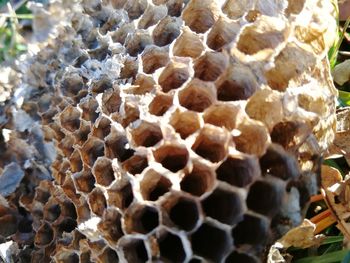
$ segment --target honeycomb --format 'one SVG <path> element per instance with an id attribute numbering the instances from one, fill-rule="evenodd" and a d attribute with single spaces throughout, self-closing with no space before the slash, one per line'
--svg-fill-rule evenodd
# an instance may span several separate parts
<path id="1" fill-rule="evenodd" d="M 73 6 L 68 23 L 59 29 L 58 37 L 53 39 L 31 60 L 23 80 L 37 92 L 31 97 L 37 106 L 27 114 L 40 117 L 45 141 L 53 141 L 57 154 L 51 166 L 53 180 L 39 180 L 34 194 L 23 194 L 18 198 L 19 206 L 31 215 L 32 228 L 22 226 L 16 233 L 17 239 L 32 233 L 34 245 L 30 255 L 33 262 L 262 262 L 266 254 L 266 247 L 291 228 L 301 223 L 310 196 L 316 192 L 322 154 L 334 137 L 336 92 L 330 77 L 326 54 L 335 37 L 334 9 L 330 2 L 318 0 L 279 1 L 245 0 L 188 0 L 85 0 Z"/>

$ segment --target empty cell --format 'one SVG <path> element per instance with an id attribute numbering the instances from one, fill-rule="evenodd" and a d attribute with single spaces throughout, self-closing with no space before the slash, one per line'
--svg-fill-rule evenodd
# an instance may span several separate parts
<path id="1" fill-rule="evenodd" d="M 71 155 L 70 154 L 69 161 L 70 165 L 70 169 L 72 173 L 80 172 L 82 170 L 83 166 L 83 165 L 79 151 L 75 149 Z"/>
<path id="2" fill-rule="evenodd" d="M 165 66 L 169 61 L 169 51 L 168 47 L 148 46 L 148 48 L 147 46 L 142 54 L 142 60 L 143 72 L 147 74 L 151 74 L 155 72 L 158 69 Z"/>
<path id="3" fill-rule="evenodd" d="M 133 82 L 131 87 L 126 90 L 127 93 L 137 95 L 143 95 L 155 89 L 156 85 L 156 83 L 154 79 L 150 76 L 145 75 L 145 74 L 140 73 L 138 74 L 137 74 L 136 78 Z"/>
<path id="4" fill-rule="evenodd" d="M 108 196 L 108 205 L 111 206 L 115 206 L 122 210 L 123 210 L 129 207 L 129 206 L 132 202 L 134 198 L 134 197 L 131 184 L 128 181 L 124 180 L 126 181 L 121 181 L 113 183 L 113 184 L 108 190 L 107 188 Z"/>
<path id="5" fill-rule="evenodd" d="M 61 210 L 60 206 L 53 197 L 45 204 L 43 212 L 43 218 L 48 221 L 51 222 L 55 221 L 61 214 Z"/>
<path id="6" fill-rule="evenodd" d="M 213 126 L 206 125 L 202 128 L 193 145 L 192 148 L 198 155 L 212 162 L 218 162 L 225 158 L 227 151 L 228 142 L 230 138 L 227 132 L 220 128 Z"/>
<path id="7" fill-rule="evenodd" d="M 119 262 L 119 258 L 115 250 L 112 249 L 108 247 L 106 247 L 103 251 L 98 257 L 99 263 L 115 263 Z"/>
<path id="8" fill-rule="evenodd" d="M 195 60 L 194 65 L 195 77 L 204 81 L 215 81 L 224 71 L 228 65 L 228 57 L 226 54 L 218 52 L 213 52 L 209 51 L 204 54 Z"/>
<path id="9" fill-rule="evenodd" d="M 79 260 L 79 256 L 76 252 L 68 250 L 62 250 L 61 252 L 57 252 L 54 257 L 56 262 L 74 263 L 76 263 L 80 262 Z"/>
<path id="10" fill-rule="evenodd" d="M 196 232 L 192 234 L 191 238 L 192 248 L 195 254 L 201 256 L 214 262 L 221 262 L 232 246 L 232 240 L 229 234 L 225 231 L 209 223 L 203 223 L 200 228 L 196 230 Z"/>
<path id="11" fill-rule="evenodd" d="M 53 230 L 49 223 L 45 222 L 44 221 L 38 230 L 35 236 L 34 242 L 37 247 L 45 247 L 49 245 L 53 240 L 55 235 Z"/>
<path id="12" fill-rule="evenodd" d="M 234 40 L 238 32 L 239 32 L 240 26 L 237 22 L 233 22 L 221 16 L 211 29 L 208 35 L 207 40 L 207 44 L 210 48 L 214 50 L 218 50 Z"/>
<path id="13" fill-rule="evenodd" d="M 87 121 L 95 122 L 99 115 L 100 114 L 96 112 L 98 108 L 98 104 L 96 100 L 94 98 L 90 97 L 85 97 L 79 104 L 79 106 L 82 110 L 82 119 L 86 120 Z"/>
<path id="14" fill-rule="evenodd" d="M 255 156 L 241 155 L 234 156 L 230 156 L 217 168 L 216 172 L 218 180 L 224 181 L 234 186 L 241 187 L 245 187 L 252 183 L 256 178 L 260 176 L 260 169 L 258 160 Z"/>
<path id="15" fill-rule="evenodd" d="M 189 158 L 189 154 L 185 146 L 183 146 L 175 144 L 165 144 L 160 147 L 153 152 L 154 157 L 156 161 L 162 164 L 162 166 L 173 172 L 176 172 L 184 168 L 187 164 Z"/>
<path id="16" fill-rule="evenodd" d="M 153 99 L 151 103 L 149 105 L 149 112 L 154 115 L 159 116 L 163 116 L 168 109 L 173 105 L 173 97 L 170 95 L 163 93 L 158 93 Z"/>
<path id="17" fill-rule="evenodd" d="M 163 138 L 161 129 L 160 128 L 158 124 L 144 121 L 142 121 L 137 127 L 132 130 L 131 129 L 131 134 L 133 142 L 136 146 L 140 146 L 149 147 L 153 146 L 159 142 Z"/>
<path id="18" fill-rule="evenodd" d="M 182 190 L 196 196 L 200 196 L 205 193 L 211 190 L 213 187 L 215 183 L 215 174 L 213 170 L 209 167 L 197 161 L 193 161 L 193 168 L 191 172 L 187 172 L 183 178 L 182 179 L 180 183 L 181 190 Z"/>
<path id="19" fill-rule="evenodd" d="M 236 124 L 242 117 L 241 108 L 238 106 L 236 106 L 228 104 L 221 103 L 219 104 L 215 104 L 209 107 L 204 113 L 203 118 L 205 123 L 207 123 L 230 130 L 236 128 Z"/>
<path id="20" fill-rule="evenodd" d="M 305 4 L 305 0 L 289 0 L 288 2 L 288 6 L 285 12 L 288 16 L 292 14 L 299 14 L 303 9 Z"/>
<path id="21" fill-rule="evenodd" d="M 58 148 L 62 151 L 63 155 L 69 158 L 69 157 L 72 153 L 74 149 L 73 148 L 74 141 L 74 137 L 70 135 L 66 136 L 64 136 L 66 137 L 57 144 Z"/>
<path id="22" fill-rule="evenodd" d="M 125 128 L 130 124 L 135 121 L 136 121 L 141 118 L 140 117 L 139 105 L 137 103 L 133 102 L 126 102 L 124 105 L 124 111 L 123 109 L 124 116 L 121 118 L 119 118 L 118 122 L 121 123 L 124 128 Z"/>
<path id="23" fill-rule="evenodd" d="M 76 73 L 72 73 L 67 76 L 65 76 L 61 82 L 60 89 L 61 91 L 64 96 L 72 97 L 76 95 L 82 90 L 86 88 L 84 84 L 84 82 L 81 76 Z"/>
<path id="24" fill-rule="evenodd" d="M 75 138 L 75 144 L 82 145 L 85 143 L 91 131 L 91 127 L 90 122 L 86 121 L 82 119 L 81 120 L 79 129 L 74 132 L 73 134 Z"/>
<path id="25" fill-rule="evenodd" d="M 88 170 L 84 170 L 81 172 L 76 173 L 72 175 L 72 176 L 76 190 L 81 192 L 88 193 L 94 188 L 95 180 L 95 179 L 90 169 Z"/>
<path id="26" fill-rule="evenodd" d="M 180 237 L 170 232 L 162 232 L 158 238 L 158 242 L 160 253 L 161 258 L 167 261 L 172 262 L 183 262 L 186 258 L 186 254 L 183 243 Z"/>
<path id="27" fill-rule="evenodd" d="M 230 190 L 219 187 L 212 192 L 209 196 L 202 201 L 202 206 L 204 211 L 206 215 L 219 221 L 226 224 L 233 225 L 240 221 L 242 219 L 245 208 L 243 204 L 243 198 L 237 193 Z"/>
<path id="28" fill-rule="evenodd" d="M 145 174 L 141 182 L 140 183 L 140 189 L 142 196 L 145 200 L 155 201 L 159 198 L 171 190 L 172 184 L 170 180 L 169 179 L 153 170 L 148 170 Z"/>
<path id="29" fill-rule="evenodd" d="M 261 250 L 268 241 L 269 235 L 269 228 L 270 224 L 268 220 L 262 216 L 246 214 L 241 222 L 240 222 L 233 228 L 232 233 L 233 239 L 236 246 L 240 246 L 246 244 L 256 246 L 260 246 Z"/>
<path id="30" fill-rule="evenodd" d="M 115 88 L 116 89 L 110 89 L 105 91 L 102 96 L 102 112 L 107 115 L 109 115 L 113 113 L 118 112 L 121 104 L 121 101 L 119 89 Z"/>
<path id="31" fill-rule="evenodd" d="M 66 177 L 66 178 L 62 185 L 62 189 L 65 194 L 75 203 L 79 203 L 80 194 L 77 193 L 75 187 L 72 177 L 70 176 L 71 177 Z"/>
<path id="32" fill-rule="evenodd" d="M 168 16 L 164 18 L 157 24 L 157 25 L 153 31 L 153 39 L 155 44 L 159 46 L 164 46 L 169 44 L 173 42 L 173 40 L 177 38 L 180 34 L 180 32 L 181 20 L 175 17 Z"/>
<path id="33" fill-rule="evenodd" d="M 306 139 L 308 135 L 311 131 L 310 132 L 310 127 L 306 124 L 300 122 L 284 121 L 286 122 L 281 122 L 276 124 L 273 128 L 272 132 L 271 133 L 271 138 L 272 142 L 280 144 L 282 147 L 289 151 L 290 150 L 292 151 L 299 147 Z"/>
<path id="34" fill-rule="evenodd" d="M 93 80 L 91 84 L 91 91 L 94 93 L 102 93 L 107 90 L 111 89 L 113 87 L 113 83 L 112 80 L 105 75 L 102 75 L 100 78 L 100 79 Z"/>
<path id="35" fill-rule="evenodd" d="M 148 4 L 147 0 L 127 0 L 123 7 L 124 10 L 127 11 L 129 18 L 132 20 L 139 18 L 140 16 L 144 14 L 144 13 L 147 8 Z"/>
<path id="36" fill-rule="evenodd" d="M 190 60 L 183 58 L 173 58 L 171 62 L 164 68 L 160 76 L 159 77 L 158 82 L 161 87 L 163 92 L 167 92 L 171 90 L 176 89 L 182 86 L 182 85 L 190 76 L 189 68 L 189 64 Z"/>
<path id="37" fill-rule="evenodd" d="M 92 131 L 92 136 L 94 136 L 102 140 L 110 133 L 111 127 L 111 121 L 105 117 L 102 116 L 96 120 L 93 126 Z"/>
<path id="38" fill-rule="evenodd" d="M 260 263 L 260 261 L 258 259 L 251 255 L 245 253 L 241 253 L 234 251 L 226 258 L 225 263 L 233 263 L 237 262 L 252 263 Z"/>
<path id="39" fill-rule="evenodd" d="M 170 123 L 174 128 L 176 132 L 180 134 L 181 138 L 184 139 L 188 137 L 190 135 L 196 132 L 200 127 L 200 116 L 195 112 L 191 111 L 187 111 L 181 112 L 178 110 L 171 116 Z"/>
<path id="40" fill-rule="evenodd" d="M 124 234 L 122 229 L 121 222 L 122 215 L 118 211 L 116 208 L 112 208 L 110 207 L 106 209 L 105 208 L 101 221 L 98 225 L 98 229 L 103 233 L 103 237 L 107 240 L 112 243 L 116 243 Z"/>
<path id="41" fill-rule="evenodd" d="M 207 82 L 202 81 L 198 79 L 193 79 L 184 89 L 179 92 L 179 99 L 180 105 L 190 110 L 198 112 L 202 112 L 212 104 L 216 101 L 216 91 L 215 87 L 213 83 Z"/>
<path id="42" fill-rule="evenodd" d="M 63 110 L 59 116 L 61 127 L 71 132 L 73 132 L 79 129 L 80 123 L 80 111 L 72 106 L 68 106 Z"/>
<path id="43" fill-rule="evenodd" d="M 127 139 L 125 135 L 121 135 L 116 133 L 117 132 L 112 132 L 110 135 L 105 138 L 106 150 L 106 157 L 110 158 L 111 159 L 117 158 L 119 160 L 118 161 L 122 162 L 128 159 L 133 155 L 135 151 L 129 147 L 128 139 Z"/>
<path id="44" fill-rule="evenodd" d="M 126 262 L 140 263 L 144 263 L 145 262 L 149 259 L 147 250 L 144 241 L 141 239 L 134 238 L 130 238 L 128 239 L 124 239 L 122 243 L 120 244 L 121 248 L 122 252 L 123 251 Z"/>
<path id="45" fill-rule="evenodd" d="M 93 191 L 88 194 L 88 201 L 91 211 L 97 215 L 101 217 L 107 205 L 105 197 L 101 189 L 99 188 L 94 188 Z"/>
<path id="46" fill-rule="evenodd" d="M 154 25 L 159 21 L 166 16 L 167 12 L 167 10 L 165 6 L 158 6 L 149 4 L 146 9 L 140 20 L 138 24 L 138 28 L 142 29 L 146 29 Z"/>
<path id="47" fill-rule="evenodd" d="M 92 137 L 90 137 L 84 144 L 81 149 L 80 151 L 82 159 L 84 163 L 85 164 L 91 167 L 93 166 L 98 157 L 103 156 L 104 154 L 104 143 L 102 140 Z"/>
<path id="48" fill-rule="evenodd" d="M 223 4 L 222 10 L 229 18 L 233 19 L 237 19 L 242 17 L 246 12 L 252 8 L 255 3 L 255 1 L 253 0 L 242 0 L 238 1 L 234 0 L 227 0 L 224 5 Z"/>
<path id="49" fill-rule="evenodd" d="M 129 35 L 126 40 L 126 48 L 129 55 L 132 56 L 136 57 L 137 55 L 142 53 L 146 46 L 153 44 L 153 41 L 151 36 L 146 32 L 142 30 L 137 30 L 133 35 Z"/>
<path id="50" fill-rule="evenodd" d="M 92 174 L 94 175 L 96 182 L 97 183 L 103 186 L 108 186 L 113 182 L 115 178 L 111 160 L 107 158 L 101 157 L 99 157 L 96 161 L 94 165 L 92 170 Z"/>
<path id="51" fill-rule="evenodd" d="M 297 161 L 293 156 L 286 152 L 284 150 L 280 145 L 275 144 L 271 144 L 264 155 L 260 159 L 260 164 L 263 175 L 268 174 L 277 177 L 283 180 L 296 179 L 300 174 Z"/>
<path id="52" fill-rule="evenodd" d="M 159 213 L 156 207 L 139 205 L 135 205 L 137 206 L 130 207 L 126 212 L 124 216 L 124 220 L 125 228 L 126 232 L 130 234 L 137 233 L 143 234 L 147 234 L 155 229 L 159 224 Z"/>
<path id="53" fill-rule="evenodd" d="M 213 26 L 218 16 L 218 12 L 216 4 L 217 3 L 210 0 L 195 0 L 188 3 L 182 14 L 182 17 L 186 25 L 193 31 L 197 33 L 204 33 Z"/>
<path id="54" fill-rule="evenodd" d="M 76 209 L 74 203 L 72 203 L 70 199 L 66 198 L 65 200 L 60 202 L 60 204 L 61 214 L 65 217 L 69 217 L 73 219 L 75 219 L 77 218 L 77 214 Z"/>
<path id="55" fill-rule="evenodd" d="M 134 155 L 122 163 L 122 165 L 123 169 L 133 175 L 139 174 L 148 166 L 148 162 L 147 157 L 142 155 L 134 154 Z"/>
<path id="56" fill-rule="evenodd" d="M 185 27 L 183 30 L 182 34 L 176 39 L 173 49 L 173 53 L 175 56 L 182 57 L 188 57 L 195 58 L 201 55 L 201 54 L 205 48 L 200 37 L 187 28 Z"/>
<path id="57" fill-rule="evenodd" d="M 284 190 L 283 185 L 275 180 L 266 180 L 262 181 L 256 181 L 250 188 L 247 198 L 246 202 L 249 209 L 267 216 L 272 217 L 278 212 L 281 206 L 283 198 Z"/>
<path id="58" fill-rule="evenodd" d="M 79 257 L 79 262 L 82 263 L 89 263 L 93 262 L 91 260 L 91 252 L 89 251 L 84 251 L 86 252 L 82 252 Z"/>
<path id="59" fill-rule="evenodd" d="M 111 37 L 113 41 L 121 44 L 124 45 L 126 39 L 129 34 L 133 34 L 135 31 L 135 24 L 131 22 L 129 23 L 125 23 L 122 25 L 121 25 L 119 29 L 113 32 L 110 32 Z"/>
<path id="60" fill-rule="evenodd" d="M 133 57 L 127 56 L 129 57 L 126 57 L 123 63 L 120 73 L 120 78 L 123 79 L 128 79 L 132 78 L 132 79 L 136 78 L 137 72 L 138 74 L 139 63 L 137 57 Z"/>
<path id="61" fill-rule="evenodd" d="M 243 65 L 235 64 L 236 65 L 229 66 L 222 75 L 218 78 L 216 82 L 217 92 L 217 96 L 218 100 L 223 101 L 230 101 L 245 100 L 252 96 L 254 92 L 259 89 L 259 85 L 257 81 L 255 76 L 249 68 Z"/>
<path id="62" fill-rule="evenodd" d="M 56 225 L 59 232 L 65 232 L 69 233 L 73 231 L 77 226 L 77 221 L 69 217 L 67 217 L 62 220 L 58 222 L 55 222 Z"/>

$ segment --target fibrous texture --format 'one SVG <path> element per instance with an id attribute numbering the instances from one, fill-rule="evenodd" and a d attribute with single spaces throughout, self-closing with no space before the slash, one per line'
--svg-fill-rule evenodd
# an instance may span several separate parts
<path id="1" fill-rule="evenodd" d="M 86 1 L 73 5 L 70 20 L 38 55 L 31 59 L 23 81 L 32 89 L 30 97 L 34 105 L 22 107 L 26 117 L 41 122 L 44 139 L 54 145 L 56 152 L 52 166 L 52 180 L 36 180 L 35 193 L 20 188 L 14 198 L 31 227 L 18 228 L 15 235 L 20 241 L 24 232 L 31 235 L 35 246 L 30 255 L 34 261 L 77 262 L 187 262 L 260 262 L 264 256 L 264 248 L 292 227 L 300 224 L 310 195 L 317 191 L 317 178 L 322 153 L 333 138 L 336 92 L 330 79 L 326 55 L 335 35 L 332 3 L 325 1 L 288 1 L 136 0 Z"/>

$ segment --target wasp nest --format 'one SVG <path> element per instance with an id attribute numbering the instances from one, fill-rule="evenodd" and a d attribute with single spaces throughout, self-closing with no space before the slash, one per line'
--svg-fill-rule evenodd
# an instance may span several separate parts
<path id="1" fill-rule="evenodd" d="M 336 93 L 329 76 L 329 69 L 326 56 L 335 34 L 332 3 L 325 1 L 281 1 L 143 0 L 86 1 L 74 6 L 70 23 L 60 29 L 59 36 L 34 58 L 25 77 L 37 92 L 33 98 L 37 106 L 29 115 L 40 115 L 45 139 L 54 142 L 57 154 L 52 166 L 53 181 L 41 181 L 34 195 L 22 195 L 18 203 L 31 215 L 34 240 L 33 262 L 132 262 L 260 262 L 264 256 L 264 248 L 289 229 L 301 222 L 309 196 L 317 191 L 317 177 L 322 152 L 333 138 Z"/>

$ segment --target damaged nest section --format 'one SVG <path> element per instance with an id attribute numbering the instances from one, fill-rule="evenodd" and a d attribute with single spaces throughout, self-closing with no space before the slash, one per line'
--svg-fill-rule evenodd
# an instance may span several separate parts
<path id="1" fill-rule="evenodd" d="M 318 191 L 317 177 L 322 154 L 333 137 L 336 92 L 330 79 L 326 54 L 335 37 L 334 8 L 329 1 L 205 0 L 124 0 L 105 1 L 91 0 L 71 5 L 66 25 L 58 28 L 58 36 L 52 40 L 34 57 L 28 58 L 28 67 L 22 81 L 29 93 L 21 107 L 10 106 L 8 127 L 12 127 L 11 137 L 4 143 L 1 163 L 4 168 L 1 180 L 15 173 L 23 180 L 15 190 L 6 192 L 0 211 L 1 235 L 16 242 L 19 256 L 38 262 L 262 262 L 266 247 L 292 227 L 300 224 L 310 195 Z M 25 130 L 16 129 L 16 120 L 32 120 Z M 57 152 L 51 164 L 47 154 L 49 146 Z M 50 166 L 51 174 L 43 175 L 43 170 Z"/>

